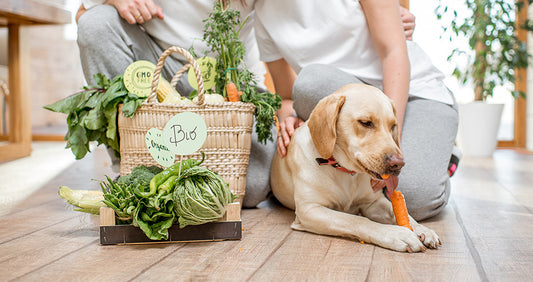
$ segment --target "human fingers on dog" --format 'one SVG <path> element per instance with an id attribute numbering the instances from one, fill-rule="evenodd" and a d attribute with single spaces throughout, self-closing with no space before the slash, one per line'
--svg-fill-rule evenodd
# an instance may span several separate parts
<path id="1" fill-rule="evenodd" d="M 286 136 L 289 134 L 286 131 L 286 124 L 283 122 L 282 121 L 279 125 L 280 130 L 278 131 L 277 140 L 277 146 L 278 154 L 283 158 L 286 154 L 286 147 L 284 139 L 284 136 Z"/>
<path id="2" fill-rule="evenodd" d="M 278 133 L 278 138 L 277 142 L 278 152 L 281 157 L 284 157 L 286 154 L 286 147 L 290 144 L 291 138 L 295 131 L 295 129 L 302 125 L 304 121 L 296 117 L 286 117 L 280 124 L 280 129 Z"/>

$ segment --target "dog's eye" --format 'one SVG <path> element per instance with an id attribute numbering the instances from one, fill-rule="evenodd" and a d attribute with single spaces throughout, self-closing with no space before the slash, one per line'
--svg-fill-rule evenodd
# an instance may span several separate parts
<path id="1" fill-rule="evenodd" d="M 359 120 L 359 123 L 363 126 L 368 128 L 372 128 L 373 126 L 373 125 L 372 121 L 367 121 Z"/>

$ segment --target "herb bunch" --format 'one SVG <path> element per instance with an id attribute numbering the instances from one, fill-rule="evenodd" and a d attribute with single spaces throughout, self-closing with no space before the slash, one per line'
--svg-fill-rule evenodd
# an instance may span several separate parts
<path id="1" fill-rule="evenodd" d="M 217 63 L 216 70 L 215 91 L 227 97 L 226 85 L 230 83 L 234 83 L 238 91 L 242 93 L 240 100 L 247 103 L 253 103 L 256 107 L 255 113 L 256 129 L 259 141 L 264 143 L 268 140 L 273 141 L 271 129 L 275 121 L 276 112 L 281 106 L 281 96 L 268 92 L 259 92 L 257 88 L 257 83 L 253 73 L 248 70 L 244 60 L 244 56 L 246 51 L 244 45 L 239 39 L 239 35 L 242 28 L 248 18 L 241 23 L 240 18 L 240 12 L 228 7 L 224 7 L 223 1 L 215 1 L 213 12 L 211 12 L 208 18 L 204 20 L 204 40 L 210 48 L 212 53 L 216 55 Z"/>
<path id="2" fill-rule="evenodd" d="M 83 90 L 63 99 L 44 107 L 45 109 L 56 112 L 67 114 L 68 131 L 64 138 L 67 142 L 66 148 L 70 148 L 77 159 L 82 159 L 90 150 L 89 143 L 95 141 L 113 149 L 117 157 L 119 156 L 119 139 L 117 125 L 118 104 L 123 103 L 122 111 L 124 116 L 131 117 L 146 98 L 138 96 L 128 91 L 125 86 L 123 80 L 123 76 L 119 75 L 110 80 L 104 75 L 100 73 L 93 75 L 97 85 L 84 86 Z"/>

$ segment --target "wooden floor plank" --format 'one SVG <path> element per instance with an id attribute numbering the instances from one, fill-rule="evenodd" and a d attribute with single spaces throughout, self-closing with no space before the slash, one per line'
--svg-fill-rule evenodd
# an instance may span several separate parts
<path id="1" fill-rule="evenodd" d="M 25 236 L 34 232 L 72 218 L 76 217 L 75 212 L 73 212 L 71 208 L 66 207 L 60 200 L 38 206 L 38 207 L 26 210 L 5 216 L 0 221 L 0 234 L 2 234 L 0 238 L 0 246 L 4 243 Z"/>
<path id="2" fill-rule="evenodd" d="M 74 253 L 91 245 L 97 245 L 98 241 L 98 230 L 94 223 L 83 223 L 78 216 L 76 217 L 51 227 L 36 232 L 30 235 L 10 241 L 1 245 L 2 252 L 0 255 L 0 269 L 9 269 L 11 270 L 3 273 L 2 278 L 8 280 L 22 277 L 28 274 L 36 271 L 48 265 L 52 262 L 59 260 L 68 255 Z M 10 267 L 14 265 L 18 267 Z"/>
<path id="3" fill-rule="evenodd" d="M 227 280 L 244 281 L 250 276 L 269 258 L 271 253 L 283 242 L 285 237 L 292 231 L 288 225 L 292 220 L 292 212 L 273 203 L 263 205 L 261 209 L 244 210 L 242 214 L 243 227 L 243 240 L 233 241 L 196 243 L 190 243 L 176 251 L 137 277 L 137 281 L 156 280 Z"/>
<path id="4" fill-rule="evenodd" d="M 476 269 L 476 265 L 466 245 L 465 238 L 461 227 L 456 220 L 456 215 L 450 203 L 439 216 L 431 219 L 421 222 L 425 226 L 434 230 L 439 236 L 442 246 L 437 249 L 429 249 L 423 253 L 415 253 L 411 254 L 392 252 L 378 247 L 375 252 L 368 278 L 371 281 L 480 281 L 480 277 Z"/>
<path id="5" fill-rule="evenodd" d="M 372 254 L 375 247 L 371 245 L 364 245 L 358 242 L 342 238 L 338 238 L 297 231 L 293 231 L 289 236 L 283 245 L 278 248 L 265 265 L 264 265 L 256 272 L 252 278 L 253 281 L 304 281 L 308 280 L 321 281 L 364 281 L 372 258 Z"/>
<path id="6" fill-rule="evenodd" d="M 475 158 L 468 160 L 464 163 L 458 178 L 454 180 L 454 185 L 461 188 L 454 191 L 454 200 L 468 236 L 470 237 L 483 269 L 489 279 L 497 281 L 527 281 L 533 277 L 533 255 L 533 215 L 529 207 L 529 203 L 523 203 L 517 193 L 514 185 L 523 181 L 528 181 L 529 176 L 533 170 L 533 159 L 529 157 L 518 162 L 520 167 L 515 167 L 507 173 L 515 173 L 514 177 L 508 178 L 507 174 L 501 174 L 496 171 L 507 170 L 501 163 L 512 158 L 503 153 L 498 153 L 491 159 Z M 533 186 L 529 185 L 529 195 L 533 194 Z M 519 193 L 524 193 L 528 189 L 524 186 L 520 186 L 523 190 Z M 515 177 L 521 179 L 514 182 Z"/>
<path id="7" fill-rule="evenodd" d="M 79 280 L 90 281 L 126 281 L 132 279 L 163 258 L 172 253 L 178 248 L 182 247 L 181 243 L 171 244 L 137 245 L 119 246 L 115 245 L 107 246 L 100 246 L 97 239 L 82 248 L 48 264 L 21 277 L 22 280 L 33 281 L 39 280 L 46 281 L 57 281 L 59 276 L 61 281 L 75 281 Z"/>

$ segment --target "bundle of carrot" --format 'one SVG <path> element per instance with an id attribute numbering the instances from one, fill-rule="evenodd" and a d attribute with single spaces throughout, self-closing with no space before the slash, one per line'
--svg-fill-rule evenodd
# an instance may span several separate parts
<path id="1" fill-rule="evenodd" d="M 276 112 L 281 106 L 281 98 L 278 94 L 267 92 L 258 92 L 257 83 L 255 76 L 247 67 L 244 60 L 246 49 L 244 45 L 239 38 L 241 30 L 246 22 L 248 17 L 241 22 L 240 12 L 232 7 L 232 1 L 214 1 L 214 7 L 208 18 L 204 20 L 204 34 L 203 39 L 209 48 L 211 54 L 215 56 L 216 62 L 214 71 L 215 83 L 213 89 L 206 89 L 207 93 L 214 90 L 214 93 L 220 94 L 230 102 L 237 102 L 252 103 L 257 107 L 254 114 L 255 118 L 256 130 L 259 141 L 266 144 L 267 140 L 274 141 L 271 132 L 271 128 L 275 123 L 274 116 Z M 192 47 L 189 51 L 197 58 Z"/>
<path id="2" fill-rule="evenodd" d="M 413 230 L 411 226 L 409 221 L 409 217 L 405 201 L 403 194 L 399 191 L 398 190 L 394 190 L 390 198 L 392 205 L 397 225 L 409 228 L 411 230 Z M 385 180 L 389 178 L 389 175 L 385 174 L 380 176 Z"/>

